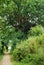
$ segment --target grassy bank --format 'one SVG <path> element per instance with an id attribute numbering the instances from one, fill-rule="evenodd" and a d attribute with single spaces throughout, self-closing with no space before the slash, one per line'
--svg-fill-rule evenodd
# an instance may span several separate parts
<path id="1" fill-rule="evenodd" d="M 0 55 L 0 61 L 3 57 L 3 55 Z"/>
<path id="2" fill-rule="evenodd" d="M 32 65 L 30 64 L 20 62 L 13 61 L 12 64 L 13 65 Z"/>
<path id="3" fill-rule="evenodd" d="M 11 58 L 10 59 L 12 63 L 12 65 L 28 65 L 30 64 L 19 62 L 14 60 L 12 56 L 10 56 Z"/>

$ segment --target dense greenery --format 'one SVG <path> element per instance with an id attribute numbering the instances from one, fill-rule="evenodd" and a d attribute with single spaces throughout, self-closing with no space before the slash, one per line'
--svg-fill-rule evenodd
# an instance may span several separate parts
<path id="1" fill-rule="evenodd" d="M 1 3 L 0 8 L 1 9 L 0 12 L 1 18 L 2 16 L 4 20 L 3 21 L 6 25 L 10 24 L 11 25 L 17 29 L 17 30 L 20 29 L 24 31 L 25 33 L 29 28 L 30 30 L 30 27 L 35 25 L 35 23 L 38 23 L 44 25 L 44 0 L 38 0 L 40 1 L 36 0 L 1 0 L 0 3 Z M 13 22 L 12 23 L 12 21 L 13 21 Z"/>
<path id="2" fill-rule="evenodd" d="M 26 40 L 25 41 L 21 41 L 21 42 L 22 43 L 17 45 L 15 50 L 13 52 L 13 56 L 14 60 L 26 63 L 31 63 L 29 64 L 38 65 L 36 64 L 40 65 L 44 65 L 44 34 L 40 34 L 39 36 L 34 36 L 30 37 Z M 39 31 L 34 30 L 37 32 Z M 33 30 L 33 28 L 31 29 Z M 37 34 L 36 32 L 35 34 Z M 36 28 L 36 27 L 35 26 L 35 28 Z M 39 28 L 39 27 L 38 26 L 38 28 Z M 33 32 L 34 31 L 32 31 L 32 32 Z"/>
<path id="3" fill-rule="evenodd" d="M 38 36 L 43 34 L 44 32 L 44 30 L 42 26 L 40 25 L 39 25 L 35 27 L 32 27 L 28 33 L 28 37 L 31 36 Z"/>
<path id="4" fill-rule="evenodd" d="M 5 45 L 5 48 L 7 46 L 8 48 L 10 44 L 11 48 L 11 52 L 14 60 L 16 64 L 15 65 L 21 65 L 19 64 L 24 65 L 22 64 L 27 65 L 25 63 L 26 63 L 30 65 L 44 65 L 44 0 L 0 0 L 0 55 L 1 55 Z M 18 64 L 17 63 L 18 61 Z"/>

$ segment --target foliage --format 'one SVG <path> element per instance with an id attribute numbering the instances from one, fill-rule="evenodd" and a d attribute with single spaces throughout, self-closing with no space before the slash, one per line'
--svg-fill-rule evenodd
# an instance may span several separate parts
<path id="1" fill-rule="evenodd" d="M 0 4 L 0 7 L 1 11 L 0 9 L 0 16 L 3 17 L 3 21 L 7 26 L 8 24 L 11 25 L 17 29 L 15 30 L 19 30 L 20 29 L 26 33 L 27 33 L 28 29 L 31 29 L 29 28 L 36 25 L 36 23 L 44 25 L 44 14 L 43 16 L 44 12 L 44 0 L 12 0 L 6 1 L 8 0 L 4 0 L 0 1 L 1 6 Z"/>
<path id="2" fill-rule="evenodd" d="M 2 41 L 4 41 L 4 43 L 8 44 L 9 42 L 9 40 L 11 40 L 13 44 L 14 47 L 14 44 L 16 44 L 19 39 L 21 40 L 22 38 L 25 39 L 26 39 L 26 37 L 27 33 L 30 28 L 31 27 L 32 27 L 38 24 L 44 25 L 44 14 L 43 16 L 44 12 L 44 0 L 38 0 L 40 1 L 36 0 L 0 0 L 0 39 L 1 37 Z M 15 42 L 15 43 L 14 43 L 14 42 Z"/>
<path id="3" fill-rule="evenodd" d="M 28 37 L 31 36 L 38 36 L 43 34 L 44 32 L 44 30 L 42 26 L 41 25 L 37 25 L 39 26 L 32 27 L 28 33 Z"/>
<path id="4" fill-rule="evenodd" d="M 43 29 L 44 25 L 44 0 L 0 0 L 0 54 L 1 52 L 2 46 L 1 41 L 5 42 L 4 43 L 4 44 L 9 45 L 9 43 L 12 47 L 11 53 L 12 51 L 13 53 L 13 57 L 16 61 L 20 61 L 25 63 L 29 63 L 29 65 L 44 65 L 44 61 L 43 63 L 44 59 L 44 51 L 43 53 L 44 49 L 44 30 L 43 32 L 44 28 Z M 39 24 L 41 25 L 38 25 Z"/>
<path id="5" fill-rule="evenodd" d="M 13 56 L 14 60 L 19 61 L 26 63 L 30 63 L 30 62 L 37 65 L 37 64 L 40 65 L 44 65 L 44 34 L 39 36 L 38 36 L 34 38 L 32 37 L 33 38 L 28 38 L 28 39 L 22 42 L 20 43 L 22 44 L 17 45 L 15 50 L 13 52 Z"/>

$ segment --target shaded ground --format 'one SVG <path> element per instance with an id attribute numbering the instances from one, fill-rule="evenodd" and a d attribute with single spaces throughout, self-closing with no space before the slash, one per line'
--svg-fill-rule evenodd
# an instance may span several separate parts
<path id="1" fill-rule="evenodd" d="M 7 53 L 6 53 L 3 58 L 0 65 L 12 65 L 10 61 L 10 55 Z"/>

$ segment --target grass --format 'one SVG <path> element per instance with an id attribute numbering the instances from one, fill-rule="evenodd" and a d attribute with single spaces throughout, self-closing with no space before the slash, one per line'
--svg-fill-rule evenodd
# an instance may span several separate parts
<path id="1" fill-rule="evenodd" d="M 19 62 L 14 61 L 13 60 L 12 65 L 29 65 L 31 64 Z"/>
<path id="2" fill-rule="evenodd" d="M 12 57 L 10 59 L 12 63 L 12 65 L 31 65 L 31 64 L 19 62 L 14 60 L 12 56 L 13 55 L 9 56 Z"/>
<path id="3" fill-rule="evenodd" d="M 3 56 L 1 54 L 0 56 L 0 60 L 1 60 Z"/>

